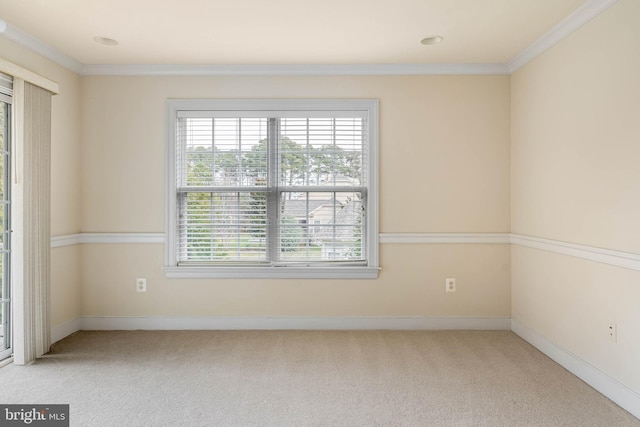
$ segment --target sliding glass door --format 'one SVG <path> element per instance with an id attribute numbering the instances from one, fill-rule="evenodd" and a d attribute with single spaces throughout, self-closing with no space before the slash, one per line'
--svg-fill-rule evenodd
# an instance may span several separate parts
<path id="1" fill-rule="evenodd" d="M 12 354 L 11 321 L 10 242 L 11 229 L 10 224 L 10 193 L 11 181 L 10 177 L 11 155 L 11 140 L 10 136 L 11 116 L 11 105 L 12 83 L 11 77 L 0 73 L 0 360 L 7 358 Z"/>

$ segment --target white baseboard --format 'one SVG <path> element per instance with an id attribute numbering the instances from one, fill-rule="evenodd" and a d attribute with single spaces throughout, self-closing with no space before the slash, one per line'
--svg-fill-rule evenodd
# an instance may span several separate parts
<path id="1" fill-rule="evenodd" d="M 510 317 L 504 317 L 81 317 L 80 322 L 81 330 L 238 330 L 510 330 Z"/>
<path id="2" fill-rule="evenodd" d="M 640 417 L 640 395 L 575 355 L 563 348 L 553 343 L 536 332 L 532 330 L 516 319 L 511 319 L 511 330 L 525 340 L 559 364 L 639 419 Z"/>
<path id="3" fill-rule="evenodd" d="M 54 343 L 68 336 L 77 331 L 81 330 L 81 318 L 76 318 L 56 327 L 51 330 L 51 343 Z"/>

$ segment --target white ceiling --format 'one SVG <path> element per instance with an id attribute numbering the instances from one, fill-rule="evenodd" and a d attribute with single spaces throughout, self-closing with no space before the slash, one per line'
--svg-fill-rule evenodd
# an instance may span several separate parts
<path id="1" fill-rule="evenodd" d="M 424 64 L 507 63 L 583 4 L 585 0 L 179 0 L 0 0 L 0 18 L 13 27 L 28 33 L 83 64 Z M 444 36 L 444 43 L 433 46 L 421 45 L 420 39 L 435 34 Z M 93 41 L 94 36 L 114 38 L 121 44 L 114 47 L 99 45 Z"/>

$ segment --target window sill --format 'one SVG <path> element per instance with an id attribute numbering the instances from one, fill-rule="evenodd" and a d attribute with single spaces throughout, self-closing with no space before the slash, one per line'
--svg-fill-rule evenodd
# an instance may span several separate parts
<path id="1" fill-rule="evenodd" d="M 297 267 L 203 267 L 183 266 L 179 267 L 164 267 L 166 278 L 211 279 L 377 279 L 380 268 L 376 267 Z"/>

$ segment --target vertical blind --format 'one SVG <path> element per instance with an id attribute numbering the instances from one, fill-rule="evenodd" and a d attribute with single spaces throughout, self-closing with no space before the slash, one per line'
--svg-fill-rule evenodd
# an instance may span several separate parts
<path id="1" fill-rule="evenodd" d="M 21 90 L 15 94 L 15 103 L 21 106 L 20 118 L 16 122 L 21 129 L 16 129 L 17 137 L 16 176 L 13 209 L 22 217 L 16 218 L 13 236 L 13 256 L 21 261 L 15 263 L 19 268 L 14 270 L 13 280 L 21 284 L 14 288 L 19 291 L 15 299 L 20 306 L 15 313 L 14 321 L 17 338 L 14 351 L 14 363 L 26 365 L 50 350 L 50 287 L 51 269 L 50 256 L 51 246 L 50 215 L 51 101 L 51 92 L 27 82 L 20 81 Z"/>
<path id="2" fill-rule="evenodd" d="M 0 57 L 0 71 L 13 78 L 12 119 L 12 129 L 11 218 L 12 222 L 11 251 L 12 308 L 14 364 L 27 364 L 50 350 L 50 294 L 51 272 L 50 254 L 51 250 L 50 212 L 51 150 L 51 96 L 58 93 L 59 87 L 57 83 Z M 0 93 L 7 94 L 10 78 L 0 75 Z"/>

